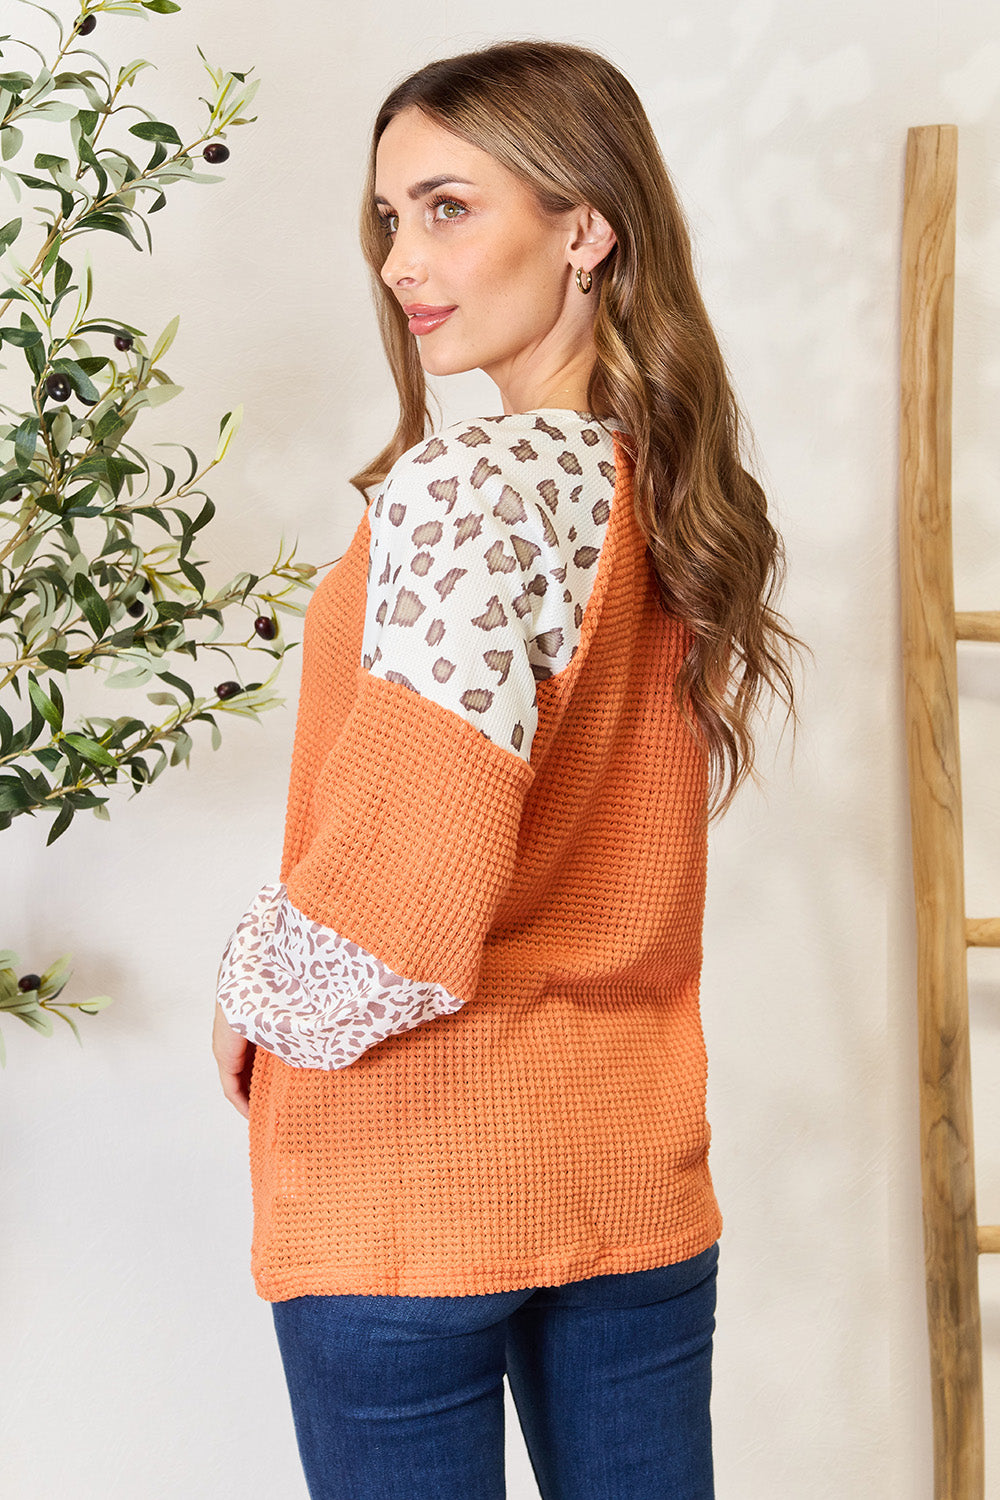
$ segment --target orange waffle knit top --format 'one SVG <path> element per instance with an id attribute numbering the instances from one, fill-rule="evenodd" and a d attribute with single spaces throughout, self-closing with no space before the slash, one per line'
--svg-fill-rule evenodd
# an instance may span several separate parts
<path id="1" fill-rule="evenodd" d="M 572 657 L 557 672 L 537 672 L 537 724 L 526 760 L 408 681 L 375 675 L 362 660 L 373 524 L 367 509 L 346 552 L 317 588 L 307 613 L 281 875 L 294 909 L 377 958 L 391 973 L 442 988 L 460 1008 L 386 1037 L 341 1068 L 294 1066 L 258 1045 L 250 1090 L 249 1145 L 254 1214 L 251 1268 L 258 1294 L 271 1302 L 306 1294 L 470 1295 L 552 1284 L 674 1263 L 708 1248 L 722 1228 L 707 1163 L 706 1063 L 699 1008 L 707 838 L 707 758 L 672 702 L 672 687 L 690 641 L 689 629 L 659 608 L 652 566 L 634 513 L 631 464 L 622 433 L 614 431 L 611 511 Z"/>

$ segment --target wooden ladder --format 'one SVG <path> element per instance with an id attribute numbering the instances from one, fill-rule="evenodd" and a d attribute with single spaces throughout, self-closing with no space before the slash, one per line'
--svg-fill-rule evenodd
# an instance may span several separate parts
<path id="1" fill-rule="evenodd" d="M 984 1500 L 984 1422 L 978 1255 L 1000 1251 L 1000 1226 L 977 1225 L 970 1066 L 967 947 L 1000 945 L 1000 919 L 968 919 L 965 912 L 956 640 L 1000 641 L 1000 612 L 955 613 L 951 524 L 951 424 L 957 126 L 911 127 L 907 136 L 901 278 L 900 566 L 904 678 L 916 916 L 923 1213 L 934 1432 L 935 1500 Z"/>

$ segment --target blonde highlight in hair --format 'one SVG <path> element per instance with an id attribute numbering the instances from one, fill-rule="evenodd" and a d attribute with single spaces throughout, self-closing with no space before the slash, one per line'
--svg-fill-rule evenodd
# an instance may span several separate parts
<path id="1" fill-rule="evenodd" d="M 424 371 L 402 307 L 380 276 L 386 253 L 385 233 L 374 202 L 377 145 L 391 118 L 410 107 L 492 156 L 532 190 L 543 213 L 560 214 L 585 203 L 606 218 L 618 241 L 594 272 L 594 358 L 586 407 L 597 418 L 613 418 L 626 434 L 634 468 L 635 511 L 657 581 L 660 606 L 686 623 L 693 637 L 674 690 L 687 724 L 703 740 L 709 757 L 711 817 L 722 814 L 755 762 L 751 722 L 765 687 L 781 697 L 796 720 L 789 655 L 801 645 L 772 607 L 784 577 L 784 547 L 767 517 L 765 492 L 740 461 L 741 414 L 695 277 L 688 226 L 649 120 L 631 84 L 607 58 L 568 42 L 503 41 L 425 66 L 393 88 L 376 115 L 361 213 L 361 245 L 371 273 L 381 335 L 400 401 L 400 420 L 388 445 L 350 481 L 364 494 L 383 480 L 398 457 L 433 432 Z"/>

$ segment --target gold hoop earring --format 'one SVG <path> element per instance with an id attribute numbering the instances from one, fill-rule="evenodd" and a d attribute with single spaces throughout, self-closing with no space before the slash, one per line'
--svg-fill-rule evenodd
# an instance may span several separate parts
<path id="1" fill-rule="evenodd" d="M 581 266 L 576 272 L 576 281 L 579 288 L 585 294 L 590 292 L 592 285 L 592 274 L 589 270 L 585 271 Z M 585 285 L 582 278 L 585 274 L 587 279 Z"/>

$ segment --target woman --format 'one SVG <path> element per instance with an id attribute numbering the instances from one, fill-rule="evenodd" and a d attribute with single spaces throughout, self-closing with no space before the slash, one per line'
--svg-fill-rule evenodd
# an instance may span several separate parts
<path id="1" fill-rule="evenodd" d="M 651 128 L 631 85 L 603 56 L 573 45 L 515 40 L 427 65 L 393 90 L 376 117 L 361 229 L 402 416 L 391 442 L 353 482 L 370 503 L 352 542 L 310 603 L 280 883 L 264 886 L 231 939 L 222 964 L 213 1043 L 225 1094 L 250 1121 L 256 1290 L 271 1303 L 311 1496 L 500 1498 L 504 1492 L 503 1379 L 506 1372 L 543 1498 L 700 1499 L 713 1495 L 709 1394 L 719 1216 L 707 1165 L 704 1051 L 698 1004 L 708 814 L 723 811 L 753 761 L 748 721 L 765 684 L 794 705 L 783 653 L 794 641 L 769 606 L 782 560 L 760 487 L 739 464 L 737 407 L 692 271 L 688 234 Z M 479 367 L 496 383 L 503 411 L 431 432 L 424 379 Z"/>

